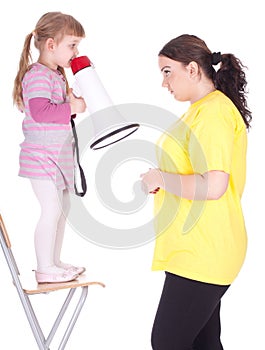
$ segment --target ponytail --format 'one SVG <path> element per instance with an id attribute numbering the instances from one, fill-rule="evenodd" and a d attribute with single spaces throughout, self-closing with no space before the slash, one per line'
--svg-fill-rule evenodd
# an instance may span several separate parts
<path id="1" fill-rule="evenodd" d="M 19 63 L 19 68 L 14 82 L 13 95 L 13 100 L 14 104 L 19 108 L 17 109 L 23 110 L 24 106 L 22 94 L 22 80 L 25 74 L 29 69 L 31 64 L 32 64 L 31 45 L 31 40 L 33 36 L 33 33 L 31 33 L 26 36 L 23 49 L 21 55 Z"/>
<path id="2" fill-rule="evenodd" d="M 28 35 L 27 36 L 24 43 L 24 47 L 20 59 L 18 72 L 14 82 L 13 95 L 13 99 L 14 103 L 19 109 L 24 110 L 24 107 L 22 91 L 22 81 L 26 72 L 29 70 L 32 64 L 31 45 L 31 40 L 34 35 L 34 44 L 37 50 L 41 51 L 44 45 L 48 38 L 54 38 L 59 43 L 65 35 L 73 35 L 79 37 L 85 37 L 85 32 L 82 26 L 75 18 L 70 15 L 64 14 L 60 12 L 48 12 L 41 17 L 38 21 L 33 32 Z M 63 67 L 58 67 L 58 70 L 61 72 L 65 79 L 66 83 L 67 93 L 69 90 L 68 84 L 65 72 Z"/>
<path id="3" fill-rule="evenodd" d="M 239 111 L 244 121 L 248 130 L 250 127 L 250 123 L 252 119 L 251 113 L 247 106 L 246 93 L 247 93 L 246 88 L 247 83 L 245 73 L 243 69 L 244 67 L 239 59 L 232 54 L 221 54 L 221 63 L 220 68 L 217 72 L 213 74 L 213 80 L 215 84 L 216 89 L 222 91 L 225 95 L 229 97 L 235 105 Z"/>
<path id="4" fill-rule="evenodd" d="M 63 67 L 59 66 L 58 65 L 58 70 L 62 75 L 64 78 L 66 86 L 66 93 L 69 94 L 69 89 L 70 91 L 69 84 L 67 78 L 67 76 Z"/>
<path id="5" fill-rule="evenodd" d="M 241 61 L 232 54 L 222 54 L 219 52 L 214 52 L 212 53 L 203 40 L 194 35 L 184 34 L 173 39 L 166 44 L 158 54 L 180 62 L 187 66 L 192 61 L 197 62 L 200 67 L 208 78 L 214 82 L 216 89 L 221 91 L 232 100 L 239 111 L 243 119 L 247 129 L 250 127 L 250 123 L 252 119 L 251 113 L 247 106 L 246 91 L 246 86 L 247 84 L 245 75 Z M 213 66 L 218 64 L 220 62 L 220 69 L 216 72 Z"/>

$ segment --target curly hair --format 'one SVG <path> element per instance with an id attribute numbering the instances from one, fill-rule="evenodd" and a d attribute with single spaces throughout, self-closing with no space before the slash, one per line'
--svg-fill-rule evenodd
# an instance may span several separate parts
<path id="1" fill-rule="evenodd" d="M 231 99 L 239 111 L 243 119 L 247 129 L 249 129 L 252 118 L 252 114 L 247 105 L 246 90 L 247 83 L 244 68 L 246 68 L 239 59 L 230 53 L 220 54 L 220 67 L 216 72 L 213 66 L 213 53 L 209 49 L 203 40 L 194 35 L 184 34 L 171 40 L 160 50 L 159 55 L 164 56 L 187 65 L 192 61 L 196 62 L 207 77 L 212 80 L 216 88 L 222 92 Z"/>

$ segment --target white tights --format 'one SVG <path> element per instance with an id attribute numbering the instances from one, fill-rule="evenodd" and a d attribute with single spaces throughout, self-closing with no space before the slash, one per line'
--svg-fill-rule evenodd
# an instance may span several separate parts
<path id="1" fill-rule="evenodd" d="M 61 190 L 57 189 L 53 182 L 48 180 L 43 180 L 31 179 L 31 184 L 34 192 L 41 206 L 41 212 L 39 220 L 36 227 L 34 240 L 35 244 L 35 249 L 37 261 L 37 271 L 45 273 L 58 273 L 63 272 L 63 267 L 68 264 L 63 264 L 60 260 L 61 251 L 63 242 L 66 222 L 66 218 L 70 209 L 70 198 L 68 190 Z"/>

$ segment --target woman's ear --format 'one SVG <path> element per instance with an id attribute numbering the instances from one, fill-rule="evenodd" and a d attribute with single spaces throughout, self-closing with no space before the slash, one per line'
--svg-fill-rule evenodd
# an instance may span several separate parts
<path id="1" fill-rule="evenodd" d="M 199 68 L 198 64 L 194 61 L 191 61 L 186 67 L 188 71 L 190 77 L 193 78 L 197 77 L 197 76 L 199 73 Z"/>

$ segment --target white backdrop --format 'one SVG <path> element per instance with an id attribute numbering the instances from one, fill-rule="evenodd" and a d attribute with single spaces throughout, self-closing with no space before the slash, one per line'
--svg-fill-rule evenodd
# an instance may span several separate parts
<path id="1" fill-rule="evenodd" d="M 248 68 L 247 73 L 249 84 L 249 105 L 253 113 L 253 127 L 249 134 L 248 163 L 248 172 L 243 204 L 249 239 L 247 259 L 239 276 L 224 298 L 222 306 L 222 339 L 225 350 L 239 350 L 262 349 L 263 343 L 265 302 L 264 297 L 264 215 L 263 211 L 264 185 L 262 170 L 264 144 L 263 129 L 265 125 L 262 107 L 263 95 L 264 67 L 264 25 L 260 1 L 238 2 L 224 0 L 220 2 L 192 0 L 188 2 L 166 0 L 162 1 L 136 0 L 129 2 L 118 0 L 77 1 L 72 2 L 58 0 L 38 2 L 30 0 L 19 1 L 9 0 L 0 14 L 1 38 L 0 85 L 1 124 L 0 131 L 1 153 L 0 211 L 5 220 L 13 245 L 14 254 L 22 270 L 31 271 L 35 266 L 33 232 L 39 212 L 39 208 L 28 181 L 17 177 L 19 144 L 23 139 L 21 128 L 22 115 L 13 107 L 11 94 L 18 62 L 25 36 L 32 31 L 40 16 L 49 11 L 60 11 L 71 14 L 83 24 L 87 35 L 80 48 L 80 53 L 89 56 L 95 64 L 98 73 L 113 101 L 118 104 L 129 103 L 144 103 L 164 108 L 179 116 L 187 106 L 174 101 L 165 89 L 161 89 L 161 78 L 157 63 L 157 53 L 165 43 L 174 37 L 184 33 L 194 34 L 204 39 L 212 51 L 231 52 L 241 59 Z M 64 260 L 85 266 L 91 278 L 106 282 L 106 289 L 91 288 L 88 299 L 68 344 L 68 350 L 85 349 L 150 350 L 150 333 L 164 278 L 163 272 L 151 272 L 153 241 L 136 248 L 119 250 L 104 248 L 90 242 L 76 233 L 72 227 L 68 226 L 63 250 Z M 7 350 L 26 349 L 38 349 L 15 290 L 11 282 L 7 266 L 0 251 L 0 264 L 1 280 L 0 303 L 1 342 Z M 45 329 L 49 327 L 51 317 L 61 296 L 35 296 L 34 301 Z M 83 164 L 88 178 L 91 165 Z M 148 137 L 143 128 L 141 137 Z M 149 208 L 152 204 L 150 199 L 146 204 Z M 49 308 L 43 306 L 48 302 Z"/>

